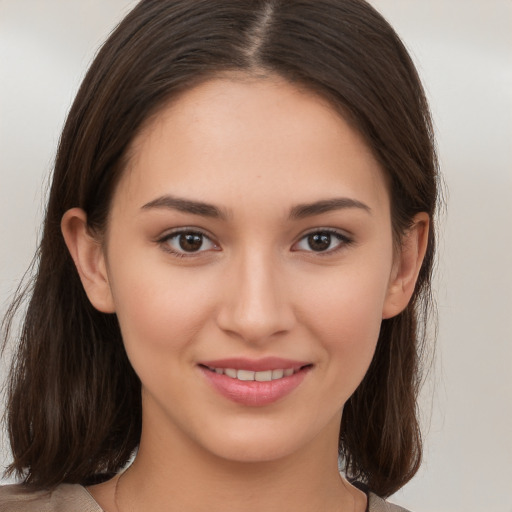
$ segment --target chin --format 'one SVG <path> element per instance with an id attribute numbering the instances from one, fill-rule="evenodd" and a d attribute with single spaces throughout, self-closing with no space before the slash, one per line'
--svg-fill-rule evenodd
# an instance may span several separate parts
<path id="1" fill-rule="evenodd" d="M 214 454 L 218 457 L 227 461 L 244 464 L 267 463 L 274 462 L 288 458 L 297 451 L 296 447 L 276 443 L 275 437 L 272 441 L 260 438 L 257 443 L 256 441 L 241 443 L 239 442 L 233 443 L 228 446 L 216 447 Z"/>
<path id="2" fill-rule="evenodd" d="M 259 421 L 254 421 L 252 428 L 248 426 L 246 428 L 226 429 L 216 435 L 211 431 L 209 438 L 203 446 L 215 456 L 225 460 L 237 463 L 269 463 L 283 460 L 303 452 L 318 441 L 322 442 L 316 432 L 286 428 L 282 425 L 263 424 Z"/>

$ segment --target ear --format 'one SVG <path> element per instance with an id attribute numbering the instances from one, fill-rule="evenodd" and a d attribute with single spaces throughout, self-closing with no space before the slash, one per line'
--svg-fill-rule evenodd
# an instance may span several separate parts
<path id="1" fill-rule="evenodd" d="M 383 319 L 394 317 L 404 310 L 408 304 L 414 291 L 417 279 L 425 254 L 427 248 L 430 219 L 427 213 L 421 212 L 414 217 L 412 226 L 408 230 L 403 236 L 399 252 L 397 255 L 390 280 L 382 314 Z"/>
<path id="2" fill-rule="evenodd" d="M 79 274 L 82 284 L 89 299 L 93 306 L 98 310 L 105 313 L 113 313 L 115 309 L 109 281 L 103 247 L 99 240 L 92 235 L 87 224 L 87 215 L 81 208 L 74 208 L 67 211 L 64 215 L 61 222 L 61 230 L 66 244 Z"/>

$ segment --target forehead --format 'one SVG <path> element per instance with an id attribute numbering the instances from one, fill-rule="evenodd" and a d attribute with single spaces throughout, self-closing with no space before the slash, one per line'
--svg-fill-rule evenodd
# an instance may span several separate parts
<path id="1" fill-rule="evenodd" d="M 306 202 L 335 195 L 359 195 L 358 199 L 377 203 L 387 209 L 389 201 L 385 177 L 370 149 L 357 131 L 353 129 L 325 99 L 277 77 L 256 78 L 244 77 L 225 77 L 207 81 L 186 92 L 159 111 L 141 131 L 132 144 L 129 163 L 116 193 L 143 204 L 164 193 L 189 196 L 212 203 L 223 202 L 229 209 L 241 198 L 248 200 L 255 198 L 270 205 Z"/>

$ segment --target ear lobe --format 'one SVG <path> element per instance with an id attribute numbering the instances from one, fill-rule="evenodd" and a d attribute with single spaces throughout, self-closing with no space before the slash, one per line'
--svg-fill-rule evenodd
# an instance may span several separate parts
<path id="1" fill-rule="evenodd" d="M 66 244 L 79 274 L 82 284 L 89 299 L 93 306 L 98 310 L 105 313 L 113 313 L 115 309 L 107 273 L 103 248 L 99 240 L 92 235 L 88 227 L 86 214 L 81 208 L 74 208 L 67 211 L 64 215 L 61 222 L 61 230 Z"/>
<path id="2" fill-rule="evenodd" d="M 403 236 L 400 252 L 397 257 L 389 285 L 383 309 L 382 318 L 384 319 L 396 316 L 406 308 L 414 291 L 417 279 L 425 254 L 427 248 L 430 219 L 427 213 L 421 212 L 414 217 L 412 226 Z"/>

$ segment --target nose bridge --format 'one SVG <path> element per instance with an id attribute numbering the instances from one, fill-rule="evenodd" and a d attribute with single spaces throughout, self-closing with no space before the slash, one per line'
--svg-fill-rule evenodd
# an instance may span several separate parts
<path id="1" fill-rule="evenodd" d="M 219 324 L 222 329 L 235 334 L 249 342 L 261 342 L 276 334 L 285 332 L 290 329 L 293 322 L 293 315 L 290 300 L 286 293 L 285 277 L 280 266 L 278 257 L 269 250 L 265 250 L 261 248 L 248 248 L 241 253 L 231 267 L 230 282 L 227 287 L 228 293 L 223 303 L 219 318 Z"/>

